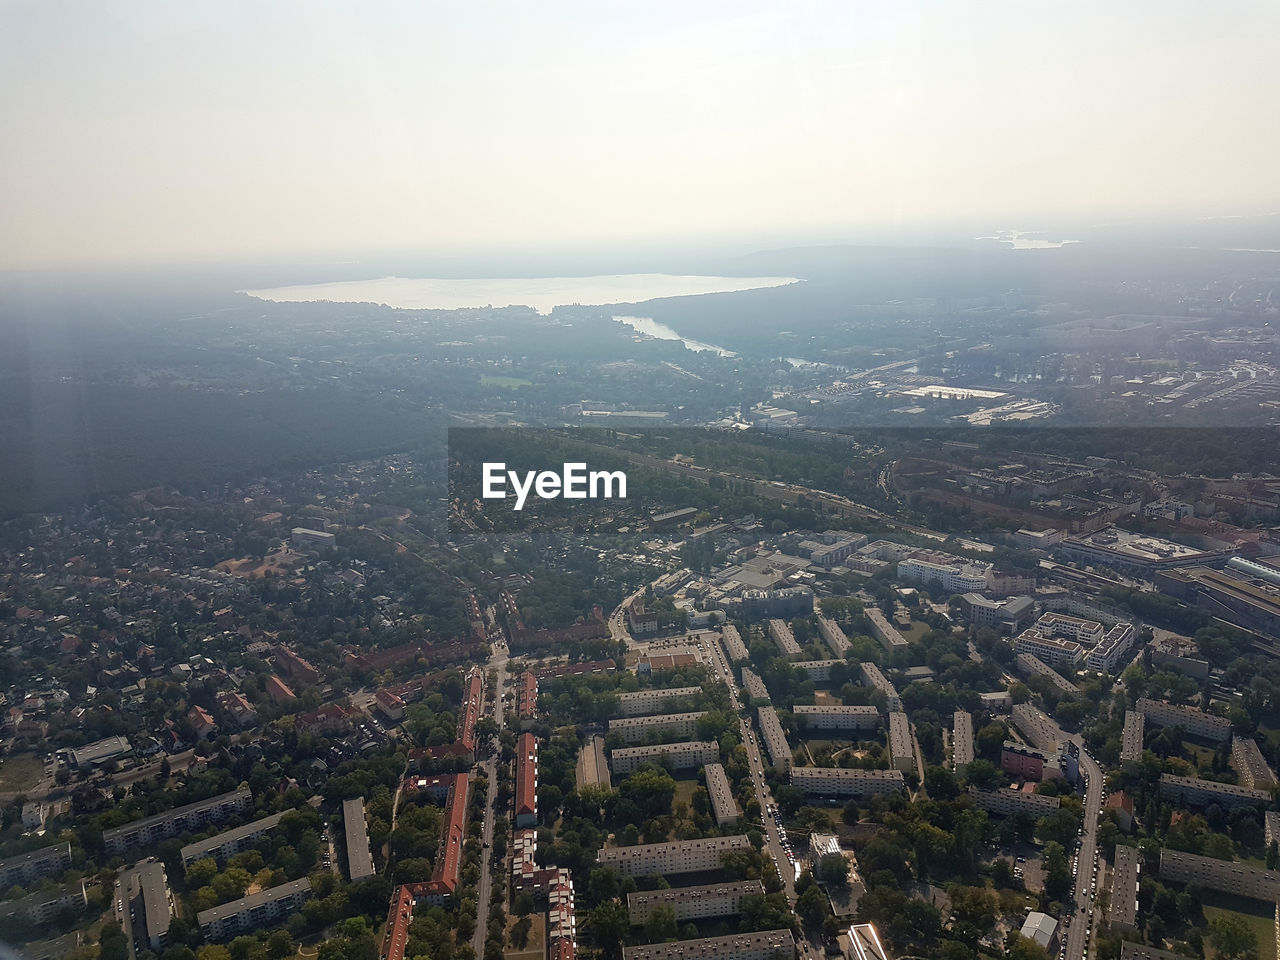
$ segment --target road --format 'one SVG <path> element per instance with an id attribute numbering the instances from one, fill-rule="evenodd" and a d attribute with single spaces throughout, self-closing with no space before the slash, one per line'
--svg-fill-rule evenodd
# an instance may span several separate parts
<path id="1" fill-rule="evenodd" d="M 481 765 L 488 783 L 482 828 L 481 874 L 477 888 L 477 920 L 473 943 L 476 958 L 483 956 L 492 886 L 492 843 L 496 815 L 497 758 L 491 755 Z M 496 643 L 491 646 L 492 651 L 488 664 L 489 669 L 496 672 L 496 681 L 493 693 L 493 708 L 495 721 L 500 735 L 505 722 L 503 698 L 506 684 L 507 647 Z"/>
<path id="2" fill-rule="evenodd" d="M 1080 748 L 1079 760 L 1082 774 L 1087 774 L 1089 780 L 1085 803 L 1085 812 L 1074 898 L 1075 912 L 1067 932 L 1066 953 L 1067 960 L 1081 960 L 1090 944 L 1092 923 L 1089 914 L 1096 902 L 1096 893 L 1090 889 L 1095 873 L 1094 858 L 1097 847 L 1097 825 L 1102 802 L 1103 776 L 1100 766 L 1085 751 L 1082 737 L 1076 735 L 1068 738 Z"/>

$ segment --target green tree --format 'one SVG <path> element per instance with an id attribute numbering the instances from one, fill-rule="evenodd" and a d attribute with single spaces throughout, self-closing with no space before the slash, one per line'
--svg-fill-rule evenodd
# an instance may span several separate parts
<path id="1" fill-rule="evenodd" d="M 1209 938 L 1218 957 L 1224 960 L 1254 960 L 1257 956 L 1257 938 L 1246 922 L 1238 916 L 1226 914 L 1213 917 L 1209 922 Z"/>
<path id="2" fill-rule="evenodd" d="M 674 910 L 671 906 L 663 904 L 653 909 L 644 923 L 644 935 L 649 943 L 659 943 L 676 939 L 678 931 L 678 925 Z"/>
<path id="3" fill-rule="evenodd" d="M 825 896 L 818 885 L 813 884 L 802 892 L 797 899 L 795 910 L 797 914 L 807 925 L 815 926 L 820 925 L 826 915 L 828 908 Z"/>

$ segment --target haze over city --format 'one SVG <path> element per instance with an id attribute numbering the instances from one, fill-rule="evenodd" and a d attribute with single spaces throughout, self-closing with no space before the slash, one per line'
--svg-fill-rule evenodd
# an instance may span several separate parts
<path id="1" fill-rule="evenodd" d="M 1046 228 L 1072 218 L 1251 215 L 1280 208 L 1274 158 L 1280 150 L 1280 116 L 1271 100 L 1280 85 L 1280 7 L 1270 2 L 911 3 L 355 4 L 295 2 L 271 4 L 57 3 L 10 1 L 0 11 L 0 127 L 0 268 L 390 251 L 587 250 L 610 244 L 679 248 L 715 241 L 783 245 L 905 233 L 942 224 L 956 237 L 985 235 L 995 227 Z"/>

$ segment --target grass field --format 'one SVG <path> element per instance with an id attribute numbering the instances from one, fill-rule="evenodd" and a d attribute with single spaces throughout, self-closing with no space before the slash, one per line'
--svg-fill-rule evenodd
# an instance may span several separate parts
<path id="1" fill-rule="evenodd" d="M 1203 898 L 1203 912 L 1207 921 L 1218 915 L 1234 914 L 1244 920 L 1256 936 L 1258 948 L 1258 960 L 1276 960 L 1274 905 L 1215 892 L 1205 891 Z M 1206 937 L 1206 960 L 1214 960 L 1215 953 Z"/>
<path id="2" fill-rule="evenodd" d="M 9 754 L 0 761 L 0 790 L 9 791 L 21 791 L 29 788 L 44 775 L 44 764 L 38 755 L 30 753 Z"/>

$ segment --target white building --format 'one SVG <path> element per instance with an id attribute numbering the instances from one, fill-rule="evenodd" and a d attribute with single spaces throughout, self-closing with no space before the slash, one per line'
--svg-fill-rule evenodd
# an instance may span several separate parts
<path id="1" fill-rule="evenodd" d="M 898 770 L 869 770 L 849 768 L 805 767 L 794 767 L 791 772 L 791 784 L 810 794 L 829 797 L 854 796 L 874 796 L 890 794 L 905 789 L 905 783 L 902 772 Z"/>
<path id="2" fill-rule="evenodd" d="M 598 852 L 598 863 L 611 867 L 622 876 L 637 877 L 689 873 L 720 869 L 724 853 L 751 848 L 749 841 L 745 834 L 726 837 L 714 837 L 691 840 L 618 847 L 606 847 Z"/>
<path id="3" fill-rule="evenodd" d="M 906 773 L 915 769 L 913 742 L 909 721 L 905 713 L 896 711 L 888 715 L 888 740 L 891 763 L 894 769 Z"/>
<path id="4" fill-rule="evenodd" d="M 645 717 L 628 717 L 610 720 L 608 726 L 609 733 L 618 733 L 626 743 L 638 743 L 644 741 L 650 734 L 678 739 L 688 739 L 695 735 L 698 721 L 707 714 L 703 712 L 689 712 L 691 713 L 669 714 Z"/>
<path id="5" fill-rule="evenodd" d="M 789 928 L 734 935 L 628 947 L 623 947 L 623 960 L 781 960 L 792 960 L 796 949 L 794 938 Z"/>
<path id="6" fill-rule="evenodd" d="M 772 765 L 775 770 L 784 772 L 792 767 L 792 755 L 790 746 L 775 709 L 770 706 L 760 706 L 758 710 L 758 723 L 762 739 Z"/>
<path id="7" fill-rule="evenodd" d="M 1140 698 L 1136 706 L 1148 721 L 1163 726 L 1180 726 L 1186 734 L 1215 742 L 1225 742 L 1231 735 L 1231 723 L 1226 718 L 1214 715 L 1192 707 L 1177 705 L 1144 697 Z"/>
<path id="8" fill-rule="evenodd" d="M 979 808 L 997 816 L 1011 816 L 1023 814 L 1038 819 L 1054 812 L 1060 805 L 1060 797 L 1041 795 L 1030 791 L 1005 788 L 987 791 L 971 786 L 968 792 Z"/>
<path id="9" fill-rule="evenodd" d="M 793 707 L 793 714 L 802 728 L 809 730 L 876 730 L 880 723 L 880 714 L 874 706 L 866 705 L 848 705 L 819 704 L 815 705 L 797 705 Z"/>
<path id="10" fill-rule="evenodd" d="M 711 917 L 735 915 L 740 912 L 744 898 L 764 894 L 764 887 L 759 879 L 696 886 L 632 892 L 627 895 L 628 912 L 632 925 L 644 925 L 655 907 L 666 906 L 672 909 L 677 921 L 693 920 Z"/>
<path id="11" fill-rule="evenodd" d="M 797 658 L 803 654 L 787 622 L 780 619 L 772 619 L 767 622 L 770 636 L 784 657 L 791 658 Z"/>
<path id="12" fill-rule="evenodd" d="M 965 710 L 956 710 L 953 716 L 952 747 L 952 763 L 953 771 L 960 775 L 974 758 L 974 738 L 972 716 Z"/>
<path id="13" fill-rule="evenodd" d="M 618 748 L 612 752 L 611 765 L 615 774 L 626 775 L 650 763 L 658 763 L 664 758 L 668 759 L 673 769 L 696 769 L 719 760 L 719 749 L 716 743 L 708 741 L 690 741 L 677 743 Z"/>
<path id="14" fill-rule="evenodd" d="M 704 769 L 707 789 L 714 817 L 718 826 L 722 827 L 741 819 L 742 813 L 732 791 L 731 785 L 723 766 L 719 762 L 707 763 Z"/>
<path id="15" fill-rule="evenodd" d="M 852 645 L 843 630 L 835 621 L 823 616 L 818 616 L 818 626 L 820 635 L 834 656 L 843 658 Z"/>
<path id="16" fill-rule="evenodd" d="M 625 717 L 638 716 L 662 712 L 671 713 L 671 707 L 677 706 L 698 696 L 702 692 L 702 688 L 698 686 L 663 689 L 651 688 L 618 695 L 619 713 Z"/>

